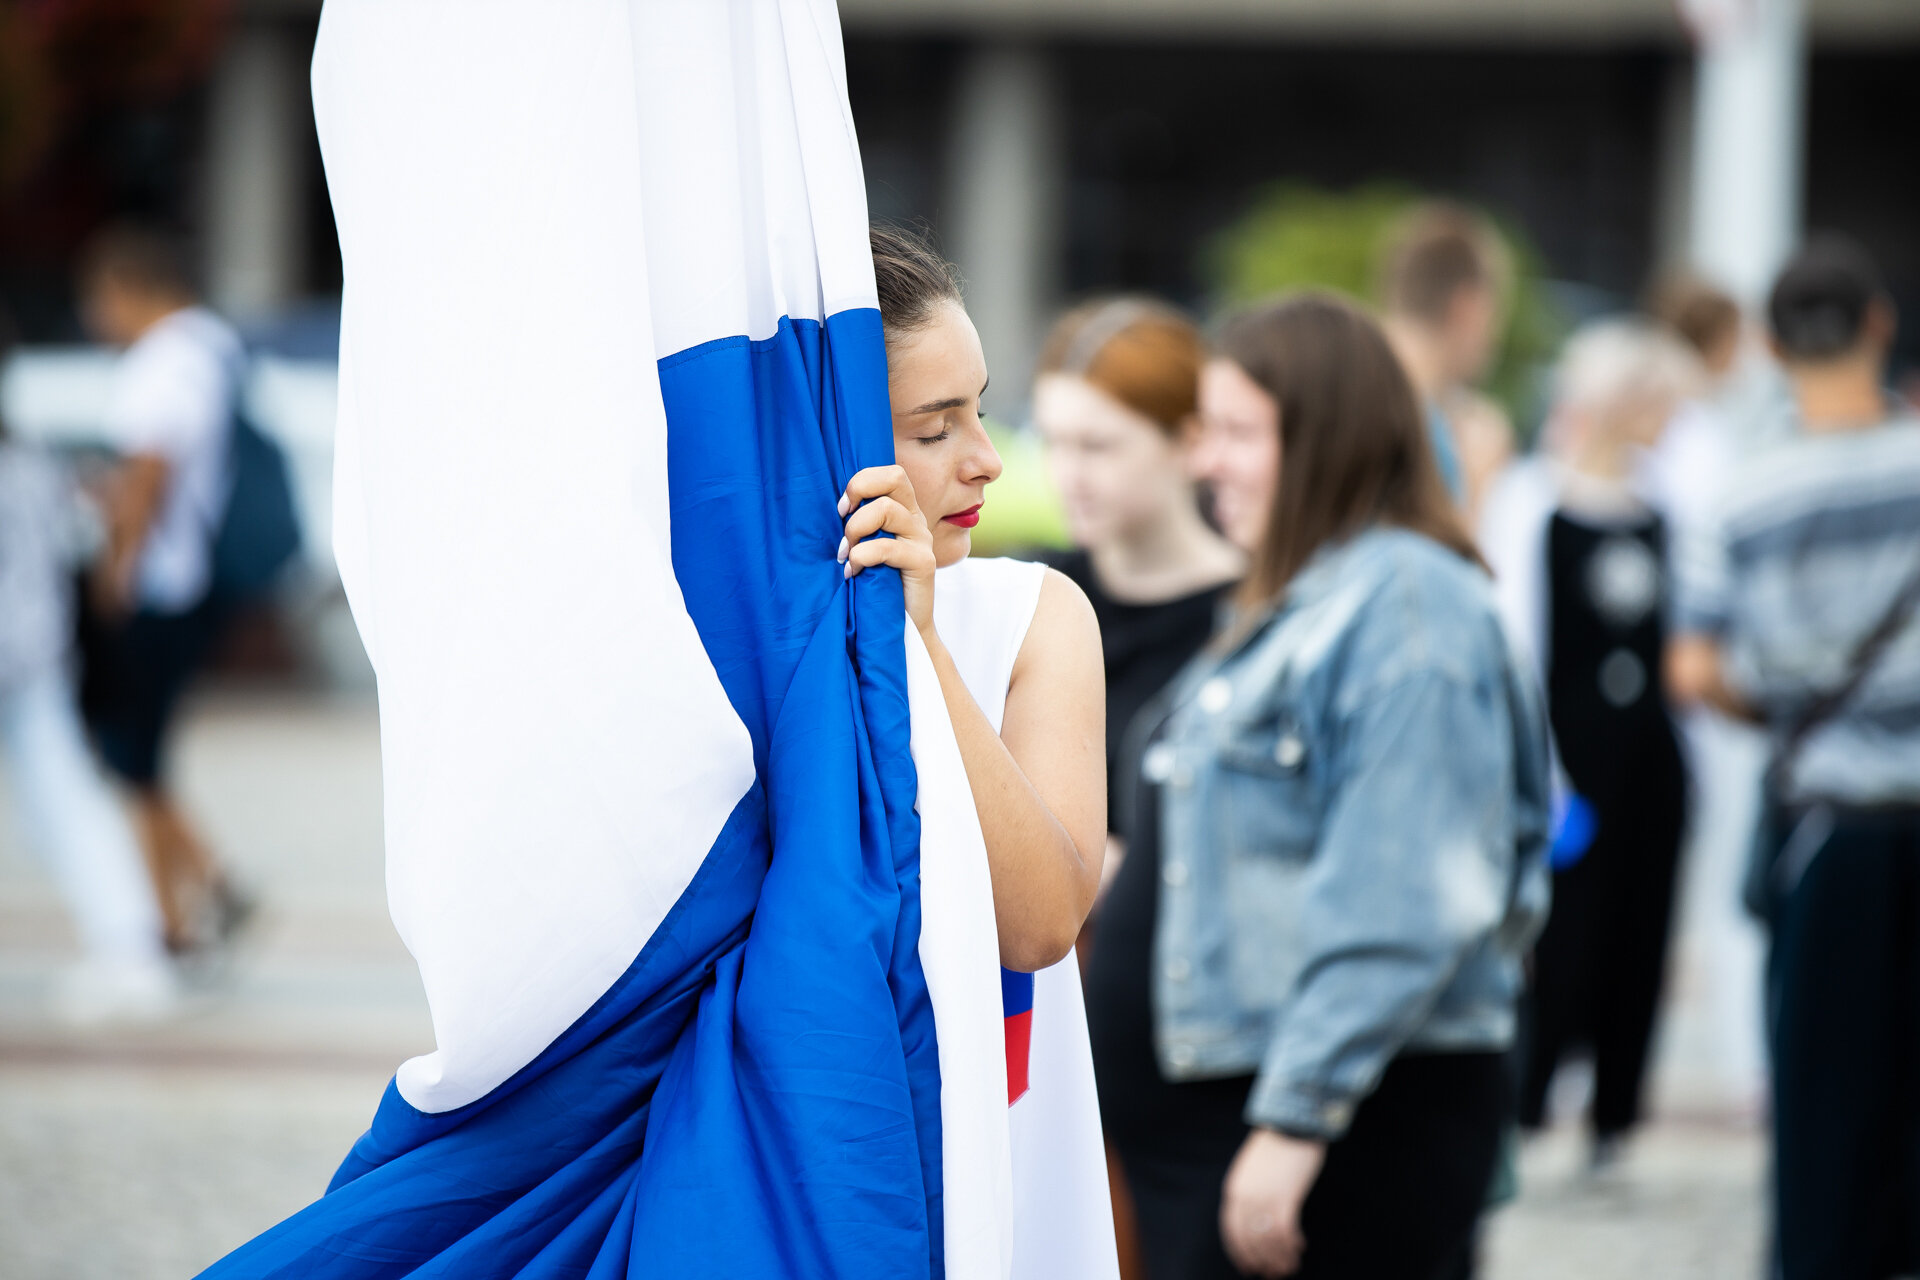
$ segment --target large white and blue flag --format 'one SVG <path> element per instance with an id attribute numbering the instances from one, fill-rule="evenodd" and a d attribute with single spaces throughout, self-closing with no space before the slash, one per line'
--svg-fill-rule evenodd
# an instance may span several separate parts
<path id="1" fill-rule="evenodd" d="M 838 23 L 831 0 L 327 0 L 312 69 L 316 115 L 345 267 L 334 532 L 341 574 L 379 681 L 390 907 L 431 1003 L 436 1050 L 404 1064 L 325 1197 L 212 1268 L 210 1277 L 1004 1276 L 1017 1270 L 1001 988 L 986 864 L 966 779 L 936 683 L 890 571 L 841 577 L 837 500 L 855 470 L 893 459 L 885 364 Z"/>

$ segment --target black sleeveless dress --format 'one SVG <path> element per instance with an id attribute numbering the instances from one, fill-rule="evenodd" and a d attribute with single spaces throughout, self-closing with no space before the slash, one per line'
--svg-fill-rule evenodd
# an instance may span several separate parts
<path id="1" fill-rule="evenodd" d="M 1547 526 L 1547 702 L 1555 739 L 1571 788 L 1593 807 L 1597 833 L 1584 855 L 1555 869 L 1553 911 L 1536 948 L 1520 1104 L 1521 1124 L 1540 1125 L 1551 1078 L 1561 1059 L 1578 1047 L 1592 1050 L 1595 1078 L 1591 1121 L 1596 1137 L 1609 1138 L 1631 1128 L 1640 1113 L 1646 1066 L 1665 968 L 1680 846 L 1686 819 L 1686 780 L 1681 751 L 1660 681 L 1660 660 L 1666 637 L 1666 530 L 1658 515 L 1601 524 L 1561 511 Z"/>

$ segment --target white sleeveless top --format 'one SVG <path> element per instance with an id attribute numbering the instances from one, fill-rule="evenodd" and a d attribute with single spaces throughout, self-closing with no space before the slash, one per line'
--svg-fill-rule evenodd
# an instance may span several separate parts
<path id="1" fill-rule="evenodd" d="M 1012 1280 L 1117 1280 L 1118 1268 L 1105 1154 L 1077 956 L 1071 952 L 1064 960 L 1035 974 L 1029 1064 L 1029 1090 L 1008 1109 L 1013 1200 Z M 937 571 L 934 608 L 935 626 L 970 693 L 997 733 L 1001 728 L 1011 675 L 1037 606 L 1047 566 L 1014 559 L 968 559 Z"/>

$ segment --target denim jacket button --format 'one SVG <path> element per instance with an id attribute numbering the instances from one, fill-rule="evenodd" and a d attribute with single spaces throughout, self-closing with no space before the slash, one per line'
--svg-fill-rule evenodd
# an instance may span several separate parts
<path id="1" fill-rule="evenodd" d="M 1218 714 L 1224 711 L 1230 706 L 1232 699 L 1232 685 L 1226 677 L 1216 676 L 1206 681 L 1200 686 L 1197 696 L 1198 705 L 1204 711 L 1210 714 Z"/>
<path id="2" fill-rule="evenodd" d="M 1168 861 L 1162 869 L 1162 878 L 1168 886 L 1177 888 L 1185 884 L 1188 876 L 1188 869 L 1185 863 L 1178 861 Z"/>
<path id="3" fill-rule="evenodd" d="M 1170 1064 L 1178 1068 L 1184 1068 L 1192 1066 L 1197 1059 L 1197 1053 L 1193 1046 L 1184 1044 L 1177 1044 L 1169 1047 L 1167 1057 Z"/>
<path id="4" fill-rule="evenodd" d="M 1351 1118 L 1353 1109 L 1349 1104 L 1341 1102 L 1327 1104 L 1322 1110 L 1322 1118 L 1326 1125 L 1332 1128 L 1341 1129 L 1345 1127 Z"/>
<path id="5" fill-rule="evenodd" d="M 1184 982 L 1190 977 L 1191 967 L 1188 961 L 1183 957 L 1176 957 L 1168 962 L 1165 969 L 1166 975 L 1173 982 Z"/>
<path id="6" fill-rule="evenodd" d="M 1274 751 L 1274 759 L 1279 766 L 1285 769 L 1292 769 L 1300 764 L 1305 754 L 1305 744 L 1296 732 L 1288 732 L 1279 738 Z"/>

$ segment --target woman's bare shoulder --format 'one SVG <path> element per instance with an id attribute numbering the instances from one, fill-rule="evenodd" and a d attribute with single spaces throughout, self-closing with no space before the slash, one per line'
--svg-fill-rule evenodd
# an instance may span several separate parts
<path id="1" fill-rule="evenodd" d="M 1091 602 L 1078 584 L 1058 570 L 1047 566 L 1043 573 L 1034 614 L 1024 639 L 1014 673 L 1016 680 L 1026 670 L 1043 670 L 1053 675 L 1082 667 L 1097 677 L 1103 676 L 1103 656 L 1098 622 Z"/>

